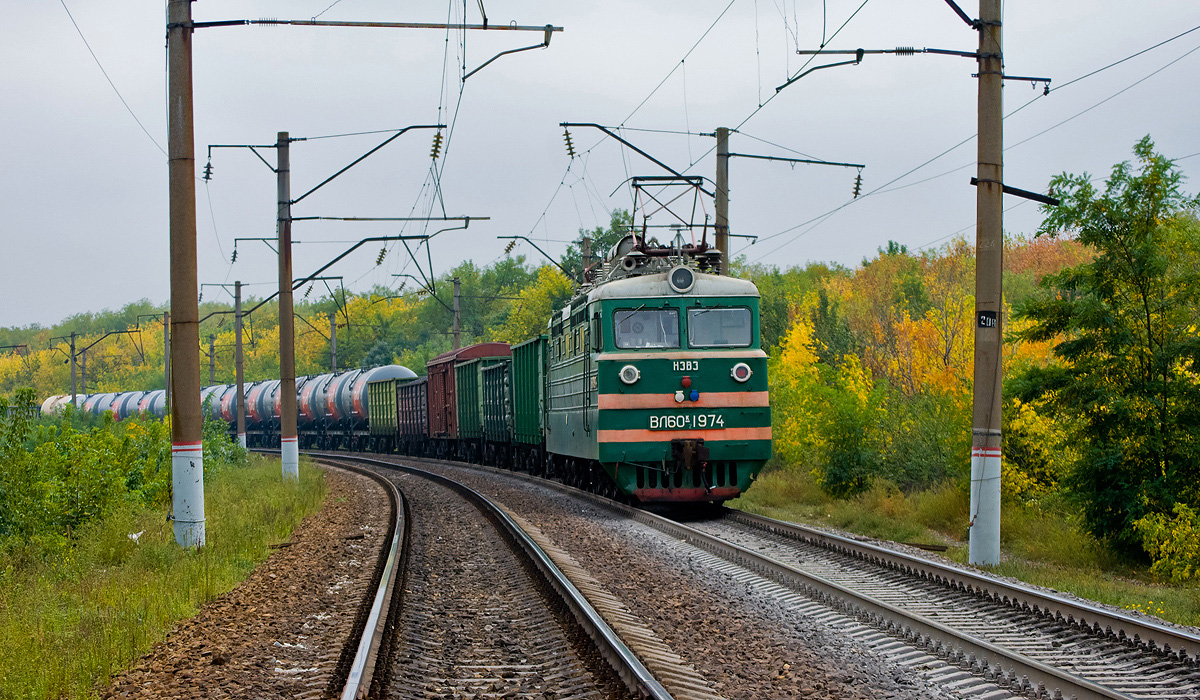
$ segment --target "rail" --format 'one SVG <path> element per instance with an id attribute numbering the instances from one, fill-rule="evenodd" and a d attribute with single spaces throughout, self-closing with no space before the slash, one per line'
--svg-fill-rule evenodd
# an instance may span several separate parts
<path id="1" fill-rule="evenodd" d="M 501 473 L 590 500 L 623 513 L 630 518 L 771 579 L 801 589 L 814 598 L 877 627 L 885 629 L 915 645 L 936 645 L 940 653 L 959 663 L 969 661 L 991 671 L 987 676 L 995 682 L 1017 688 L 1042 686 L 1078 700 L 1128 700 L 1130 696 L 1066 672 L 987 641 L 862 594 L 678 522 L 561 483 L 496 468 L 450 462 L 451 465 Z M 891 568 L 898 569 L 1044 615 L 1106 633 L 1104 625 L 1113 625 L 1111 636 L 1194 663 L 1195 655 L 1189 659 L 1186 649 L 1200 650 L 1200 636 L 1110 611 L 1017 584 L 1007 583 L 976 573 L 809 528 L 723 508 L 728 516 L 782 535 L 803 539 Z"/>
<path id="2" fill-rule="evenodd" d="M 392 470 L 399 470 L 425 478 L 450 488 L 474 504 L 526 555 L 571 611 L 580 625 L 597 646 L 598 650 L 631 691 L 641 697 L 656 700 L 674 700 L 670 694 L 620 638 L 578 589 L 557 566 L 546 552 L 535 542 L 501 509 L 481 494 L 466 486 L 446 477 L 411 466 L 366 457 L 314 452 L 305 452 L 314 458 L 356 462 Z"/>

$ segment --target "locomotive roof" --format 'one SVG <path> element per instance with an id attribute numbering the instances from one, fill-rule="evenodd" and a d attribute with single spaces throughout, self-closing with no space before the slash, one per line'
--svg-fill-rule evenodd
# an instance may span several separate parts
<path id="1" fill-rule="evenodd" d="M 604 299 L 688 296 L 738 296 L 759 297 L 759 293 L 755 285 L 748 280 L 694 271 L 695 281 L 691 290 L 683 294 L 678 294 L 671 289 L 667 280 L 669 272 L 644 275 L 616 280 L 599 285 L 588 292 L 588 302 Z"/>

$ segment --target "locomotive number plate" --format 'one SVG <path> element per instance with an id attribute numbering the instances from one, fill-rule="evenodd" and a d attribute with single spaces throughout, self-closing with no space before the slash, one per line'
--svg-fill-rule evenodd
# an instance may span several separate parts
<path id="1" fill-rule="evenodd" d="M 686 372 L 699 371 L 699 360 L 677 360 L 672 362 L 673 367 L 673 371 L 682 371 Z"/>
<path id="2" fill-rule="evenodd" d="M 721 429 L 725 428 L 723 416 L 716 414 L 688 413 L 690 414 L 666 415 L 650 415 L 649 429 L 654 430 L 701 429 Z"/>

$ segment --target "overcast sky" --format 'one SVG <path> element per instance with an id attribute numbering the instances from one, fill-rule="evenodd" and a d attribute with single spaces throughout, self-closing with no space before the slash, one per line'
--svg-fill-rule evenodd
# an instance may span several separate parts
<path id="1" fill-rule="evenodd" d="M 269 144 L 280 130 L 309 140 L 291 144 L 293 196 L 306 191 L 383 140 L 387 133 L 322 139 L 314 137 L 441 123 L 454 125 L 440 162 L 440 197 L 430 167 L 431 131 L 409 132 L 295 207 L 293 216 L 456 216 L 491 217 L 433 238 L 430 251 L 435 273 L 469 258 L 484 266 L 504 254 L 500 235 L 529 235 L 556 256 L 581 228 L 607 224 L 610 210 L 634 205 L 627 177 L 665 172 L 594 129 L 571 129 L 578 157 L 568 158 L 559 121 L 625 125 L 624 137 L 680 171 L 713 177 L 716 126 L 740 128 L 730 139 L 733 152 L 863 163 L 863 197 L 850 203 L 856 170 L 733 158 L 730 167 L 730 230 L 761 240 L 737 239 L 733 253 L 782 266 L 822 260 L 853 266 L 891 239 L 915 249 L 974 234 L 975 62 L 960 57 L 869 55 L 862 64 L 818 71 L 775 93 L 807 61 L 796 49 L 876 49 L 908 46 L 974 51 L 978 37 L 940 0 L 693 0 L 689 2 L 556 2 L 484 0 L 490 24 L 561 25 L 549 48 L 504 56 L 462 83 L 463 62 L 469 71 L 501 51 L 541 42 L 541 33 L 467 32 L 439 30 L 232 26 L 197 30 L 194 41 L 197 176 L 203 172 L 209 144 Z M 140 298 L 166 302 L 169 291 L 165 94 L 165 4 L 125 0 L 0 1 L 0 163 L 0 230 L 3 236 L 0 325 L 51 324 L 73 313 L 114 309 Z M 1050 95 L 1019 81 L 1005 84 L 1005 112 L 1033 103 L 1005 121 L 1005 182 L 1043 192 L 1050 177 L 1063 171 L 1104 176 L 1147 133 L 1193 177 L 1200 164 L 1196 71 L 1200 64 L 1199 30 L 1076 83 L 1071 81 L 1200 25 L 1200 4 L 1188 0 L 1006 2 L 1003 38 L 1007 75 L 1052 77 Z M 248 150 L 222 149 L 213 152 L 211 183 L 197 182 L 199 276 L 202 282 L 246 281 L 259 296 L 270 292 L 276 279 L 274 254 L 262 243 L 240 242 L 237 263 L 229 263 L 235 237 L 275 236 L 275 175 Z M 257 18 L 445 22 L 480 22 L 479 0 L 462 3 L 302 0 L 289 2 L 200 0 L 192 6 L 196 21 Z M 294 225 L 296 275 L 307 274 L 364 236 L 431 233 L 449 224 L 300 222 Z M 417 272 L 403 249 L 390 244 L 383 265 L 375 264 L 381 245 L 366 245 L 329 271 L 357 291 Z M 1008 197 L 1005 231 L 1032 235 L 1040 219 L 1037 205 Z M 713 203 L 683 196 L 672 209 L 701 222 Z M 668 213 L 657 212 L 650 223 L 670 224 Z M 966 140 L 928 165 L 903 175 Z"/>

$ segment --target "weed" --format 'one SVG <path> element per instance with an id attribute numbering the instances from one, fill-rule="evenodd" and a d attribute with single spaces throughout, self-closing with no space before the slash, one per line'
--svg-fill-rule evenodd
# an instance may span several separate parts
<path id="1" fill-rule="evenodd" d="M 267 545 L 287 538 L 300 519 L 317 509 L 325 496 L 321 472 L 302 462 L 300 489 L 281 488 L 278 460 L 252 457 L 248 466 L 219 468 L 206 483 L 207 546 L 197 551 L 178 548 L 162 508 L 128 504 L 90 521 L 72 535 L 71 545 L 57 555 L 39 559 L 28 554 L 46 551 L 33 545 L 12 548 L 0 557 L 0 698 L 91 698 L 112 676 L 142 655 L 179 620 L 192 616 L 203 604 L 231 589 L 270 553 Z"/>

